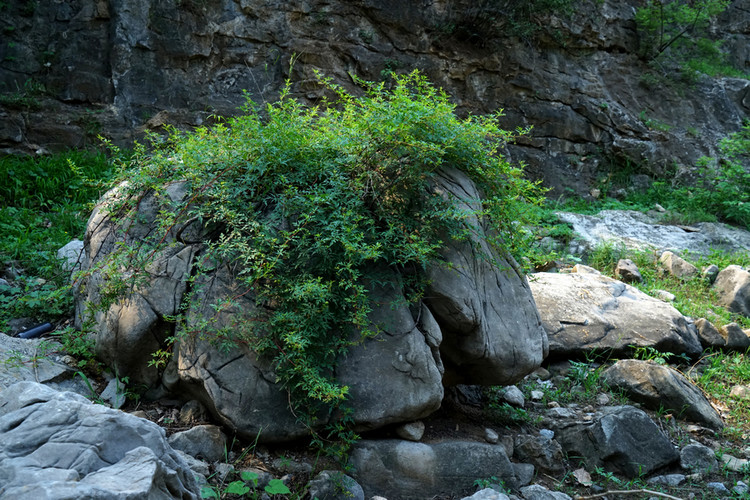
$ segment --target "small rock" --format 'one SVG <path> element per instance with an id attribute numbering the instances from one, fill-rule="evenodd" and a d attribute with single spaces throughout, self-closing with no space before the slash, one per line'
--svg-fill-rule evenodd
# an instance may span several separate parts
<path id="1" fill-rule="evenodd" d="M 719 269 L 717 265 L 711 264 L 711 265 L 704 267 L 702 271 L 702 275 L 703 279 L 712 284 L 715 282 L 717 275 L 718 277 Z"/>
<path id="2" fill-rule="evenodd" d="M 100 398 L 110 404 L 112 408 L 119 409 L 126 403 L 126 384 L 118 378 L 112 378 L 107 385 L 103 392 L 101 393 Z"/>
<path id="3" fill-rule="evenodd" d="M 57 251 L 57 257 L 61 262 L 61 267 L 67 272 L 72 273 L 80 270 L 84 252 L 84 242 L 75 238 Z"/>
<path id="4" fill-rule="evenodd" d="M 703 473 L 716 472 L 719 468 L 718 460 L 716 459 L 714 451 L 710 448 L 704 445 L 697 443 L 692 443 L 682 448 L 680 452 L 680 466 L 685 470 Z"/>
<path id="5" fill-rule="evenodd" d="M 526 463 L 513 463 L 512 465 L 520 486 L 524 486 L 529 485 L 534 477 L 535 471 L 534 465 Z"/>
<path id="6" fill-rule="evenodd" d="M 629 259 L 620 259 L 617 264 L 615 271 L 615 275 L 622 281 L 626 283 L 642 282 L 643 279 L 635 263 Z"/>
<path id="7" fill-rule="evenodd" d="M 662 206 L 660 204 L 656 203 L 653 208 L 656 211 L 661 213 L 665 213 L 666 211 L 666 209 Z"/>
<path id="8" fill-rule="evenodd" d="M 675 487 L 681 484 L 686 481 L 686 476 L 682 474 L 669 474 L 665 475 L 655 476 L 648 479 L 646 483 L 653 484 L 657 484 L 670 486 Z"/>
<path id="9" fill-rule="evenodd" d="M 541 429 L 540 428 L 539 433 L 542 437 L 549 439 L 554 439 L 555 434 L 553 430 L 547 429 Z"/>
<path id="10" fill-rule="evenodd" d="M 719 333 L 725 340 L 725 347 L 730 349 L 739 350 L 744 350 L 750 347 L 750 337 L 747 336 L 742 328 L 736 323 L 732 322 L 725 325 L 719 329 Z"/>
<path id="11" fill-rule="evenodd" d="M 698 270 L 695 266 L 691 264 L 672 252 L 668 251 L 664 251 L 658 260 L 662 268 L 672 275 L 679 278 L 685 278 L 694 276 L 698 274 Z"/>
<path id="12" fill-rule="evenodd" d="M 421 421 L 416 421 L 401 425 L 396 428 L 396 434 L 403 439 L 413 441 L 420 441 L 424 434 L 425 428 L 425 424 Z"/>
<path id="13" fill-rule="evenodd" d="M 148 416 L 146 412 L 142 410 L 137 410 L 129 413 L 132 415 L 141 418 L 148 419 Z"/>
<path id="14" fill-rule="evenodd" d="M 601 393 L 596 396 L 596 401 L 597 405 L 601 406 L 605 406 L 609 404 L 611 401 L 611 399 L 609 395 L 605 393 Z"/>
<path id="15" fill-rule="evenodd" d="M 316 498 L 320 500 L 364 500 L 364 492 L 361 486 L 352 478 L 340 472 L 327 470 L 319 473 L 308 485 L 308 493 L 311 498 Z"/>
<path id="16" fill-rule="evenodd" d="M 539 367 L 530 374 L 530 377 L 534 377 L 542 381 L 550 380 L 551 376 L 550 372 L 546 369 L 542 367 Z"/>
<path id="17" fill-rule="evenodd" d="M 515 386 L 509 386 L 504 388 L 502 395 L 503 399 L 514 407 L 523 408 L 525 404 L 525 398 L 522 392 Z"/>
<path id="18" fill-rule="evenodd" d="M 491 488 L 484 488 L 470 496 L 461 498 L 463 500 L 509 500 L 508 496 Z M 374 496 L 372 500 L 376 500 Z"/>
<path id="19" fill-rule="evenodd" d="M 198 400 L 190 400 L 181 407 L 178 418 L 178 422 L 185 425 L 192 424 L 198 422 L 202 422 L 206 420 L 206 411 L 204 406 Z"/>
<path id="20" fill-rule="evenodd" d="M 541 401 L 544 397 L 544 392 L 539 390 L 532 390 L 531 393 L 531 397 L 532 401 Z"/>
<path id="21" fill-rule="evenodd" d="M 710 321 L 704 318 L 699 318 L 694 324 L 696 328 L 696 332 L 703 348 L 714 347 L 723 347 L 726 343 L 725 339 Z"/>
<path id="22" fill-rule="evenodd" d="M 592 267 L 581 264 L 577 264 L 572 268 L 572 272 L 582 274 L 595 274 L 600 275 L 601 273 L 600 271 Z"/>
<path id="23" fill-rule="evenodd" d="M 738 385 L 732 387 L 730 392 L 730 396 L 743 399 L 750 399 L 750 386 Z"/>
<path id="24" fill-rule="evenodd" d="M 499 441 L 499 435 L 493 430 L 489 428 L 485 428 L 484 433 L 484 437 L 487 442 L 491 444 L 497 444 Z"/>
<path id="25" fill-rule="evenodd" d="M 539 485 L 531 485 L 520 489 L 522 497 L 526 500 L 571 500 L 571 497 L 564 493 L 560 492 L 552 492 L 543 486 Z"/>
<path id="26" fill-rule="evenodd" d="M 732 491 L 741 496 L 747 494 L 750 489 L 750 488 L 747 484 L 742 481 L 738 481 L 734 487 L 733 486 Z"/>
<path id="27" fill-rule="evenodd" d="M 717 492 L 722 493 L 729 493 L 729 491 L 723 483 L 717 482 L 710 482 L 706 484 L 706 487 Z"/>
<path id="28" fill-rule="evenodd" d="M 226 477 L 234 471 L 234 467 L 230 464 L 226 463 L 219 463 L 215 465 L 215 472 L 216 478 L 220 481 L 226 480 Z"/>
<path id="29" fill-rule="evenodd" d="M 656 290 L 655 293 L 656 297 L 666 302 L 674 302 L 675 298 L 676 298 L 675 295 L 665 290 Z"/>
<path id="30" fill-rule="evenodd" d="M 733 472 L 739 472 L 747 469 L 750 462 L 749 460 L 738 458 L 728 454 L 721 455 L 721 460 L 724 464 L 725 468 Z"/>

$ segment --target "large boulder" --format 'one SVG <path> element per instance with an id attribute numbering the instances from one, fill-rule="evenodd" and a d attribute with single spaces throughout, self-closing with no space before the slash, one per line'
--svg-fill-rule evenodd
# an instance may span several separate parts
<path id="1" fill-rule="evenodd" d="M 154 233 L 156 215 L 165 205 L 185 198 L 185 185 L 178 183 L 167 186 L 161 194 L 150 192 L 142 195 L 135 211 L 118 223 L 107 208 L 123 196 L 123 185 L 109 193 L 94 211 L 87 226 L 84 268 L 90 276 L 78 285 L 76 323 L 93 322 L 98 356 L 129 380 L 155 386 L 160 383 L 173 393 L 201 401 L 216 419 L 245 437 L 265 441 L 283 441 L 297 438 L 309 432 L 290 407 L 288 393 L 278 382 L 270 358 L 253 353 L 245 344 L 223 349 L 205 327 L 207 320 L 213 329 L 245 327 L 252 323 L 256 299 L 236 281 L 236 270 L 215 262 L 213 270 L 187 284 L 203 245 L 202 228 L 193 221 L 173 226 L 164 237 L 165 244 L 146 269 L 148 279 L 134 283 L 123 296 L 111 300 L 109 289 L 115 273 L 127 275 L 128 269 L 108 266 L 116 252 Z M 537 368 L 547 353 L 547 339 L 528 284 L 512 258 L 501 254 L 487 244 L 481 234 L 462 241 L 449 243 L 439 259 L 426 272 L 430 282 L 423 305 L 409 306 L 398 274 L 392 271 L 390 282 L 371 286 L 370 294 L 376 306 L 369 318 L 380 334 L 350 348 L 338 361 L 334 374 L 338 382 L 349 387 L 349 404 L 356 427 L 363 430 L 421 418 L 438 409 L 443 396 L 444 371 L 446 383 L 511 384 Z M 483 232 L 485 223 L 470 215 L 479 209 L 480 192 L 463 173 L 446 169 L 436 179 L 433 187 L 468 213 L 468 225 Z M 151 354 L 167 349 L 170 337 L 175 337 L 171 360 L 162 374 L 151 361 Z M 177 326 L 169 320 L 178 313 L 188 291 L 191 298 L 184 306 L 185 321 Z M 231 297 L 235 305 L 217 311 L 213 305 Z M 104 309 L 86 309 L 87 304 L 105 304 Z"/>
<path id="2" fill-rule="evenodd" d="M 512 489 L 519 486 L 513 466 L 507 456 L 503 446 L 466 441 L 447 441 L 431 444 L 394 440 L 363 440 L 356 445 L 352 452 L 350 461 L 354 468 L 355 477 L 363 489 L 367 498 L 375 496 L 404 499 L 428 498 L 439 495 L 468 493 L 478 478 L 496 477 Z"/>
<path id="3" fill-rule="evenodd" d="M 32 382 L 20 382 L 0 392 L 0 498 L 9 500 L 39 498 L 54 500 L 71 500 L 83 498 L 98 500 L 165 500 L 177 498 L 191 500 L 200 498 L 197 485 L 187 465 L 177 452 L 169 446 L 163 429 L 149 421 L 92 403 L 80 395 L 68 392 L 58 392 L 46 386 Z"/>
<path id="4" fill-rule="evenodd" d="M 750 272 L 737 265 L 730 265 L 719 273 L 714 283 L 714 288 L 718 295 L 718 302 L 732 312 L 738 313 L 750 318 Z"/>
<path id="5" fill-rule="evenodd" d="M 603 380 L 614 390 L 622 390 L 633 400 L 643 404 L 648 408 L 655 410 L 661 409 L 672 411 L 676 417 L 694 421 L 720 431 L 723 427 L 723 422 L 719 414 L 696 386 L 678 372 L 668 367 L 649 362 L 631 359 L 618 361 L 602 373 Z"/>
<path id="6" fill-rule="evenodd" d="M 663 352 L 684 353 L 693 356 L 698 355 L 702 350 L 698 337 L 688 326 L 687 321 L 673 306 L 649 296 L 635 288 L 608 277 L 591 273 L 536 273 L 530 276 L 529 281 L 549 339 L 550 356 L 560 357 L 575 354 L 607 351 L 613 355 L 621 355 L 630 351 L 630 346 L 641 347 L 652 347 Z"/>
<path id="7" fill-rule="evenodd" d="M 679 459 L 679 455 L 669 440 L 649 417 L 645 412 L 631 406 L 603 407 L 588 420 L 579 420 L 574 417 L 566 419 L 554 414 L 545 423 L 555 431 L 555 437 L 569 457 L 574 457 L 584 461 L 587 468 L 603 467 L 605 470 L 621 474 L 627 477 L 635 478 L 672 463 Z"/>

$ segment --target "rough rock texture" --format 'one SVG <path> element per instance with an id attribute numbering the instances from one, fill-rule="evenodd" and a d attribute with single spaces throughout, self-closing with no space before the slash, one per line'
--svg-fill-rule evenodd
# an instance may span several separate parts
<path id="1" fill-rule="evenodd" d="M 691 443 L 681 449 L 680 454 L 680 466 L 684 469 L 691 472 L 707 473 L 714 472 L 719 470 L 719 464 L 714 450 L 706 446 L 699 443 Z"/>
<path id="2" fill-rule="evenodd" d="M 216 462 L 226 458 L 227 448 L 227 437 L 218 426 L 211 425 L 198 425 L 184 431 L 174 433 L 169 437 L 168 442 L 173 448 L 184 452 L 194 457 L 210 462 Z"/>
<path id="3" fill-rule="evenodd" d="M 360 431 L 420 419 L 438 409 L 443 398 L 444 371 L 445 381 L 503 385 L 513 383 L 537 368 L 547 353 L 547 338 L 526 280 L 510 257 L 497 255 L 480 239 L 450 245 L 428 272 L 431 283 L 424 304 L 415 310 L 406 305 L 398 275 L 394 271 L 391 285 L 375 286 L 369 291 L 374 303 L 387 305 L 375 308 L 369 317 L 381 332 L 377 337 L 356 345 L 340 358 L 334 376 L 348 387 L 354 420 Z M 266 441 L 282 441 L 301 437 L 308 432 L 290 410 L 288 394 L 276 382 L 270 359 L 260 358 L 243 346 L 231 350 L 221 349 L 211 343 L 210 335 L 181 334 L 167 318 L 177 313 L 186 290 L 186 278 L 193 273 L 195 256 L 201 251 L 201 229 L 192 225 L 174 227 L 166 237 L 176 242 L 162 251 L 148 268 L 148 280 L 103 311 L 86 310 L 88 305 L 99 303 L 107 283 L 106 270 L 100 269 L 105 259 L 118 249 L 117 241 L 135 242 L 154 232 L 153 220 L 164 199 L 178 200 L 186 195 L 182 183 L 168 185 L 162 199 L 148 192 L 139 203 L 138 212 L 126 218 L 127 237 L 122 235 L 106 208 L 123 193 L 123 186 L 112 191 L 92 214 L 87 227 L 85 269 L 93 270 L 90 278 L 78 288 L 76 321 L 80 324 L 89 316 L 96 324 L 96 352 L 106 363 L 133 382 L 155 385 L 161 381 L 167 389 L 203 403 L 218 421 L 248 438 Z M 201 322 L 210 318 L 217 328 L 246 324 L 256 307 L 253 296 L 242 292 L 227 266 L 218 265 L 207 278 L 198 279 L 186 313 L 185 332 L 201 331 Z M 458 208 L 474 209 L 480 193 L 464 174 L 448 169 L 435 181 L 435 188 L 457 200 Z M 149 354 L 165 346 L 166 338 L 176 334 L 172 360 L 162 375 L 150 364 Z M 237 305 L 216 314 L 213 304 L 228 297 L 237 297 Z M 477 219 L 468 222 L 475 227 L 483 226 Z"/>
<path id="4" fill-rule="evenodd" d="M 0 392 L 0 498 L 9 500 L 22 498 L 115 500 L 138 499 L 161 500 L 176 499 L 191 500 L 200 498 L 195 481 L 187 465 L 167 443 L 164 430 L 149 421 L 92 403 L 80 395 L 68 392 L 58 392 L 46 386 L 31 382 L 20 382 Z"/>
<path id="5" fill-rule="evenodd" d="M 643 279 L 635 263 L 629 259 L 620 259 L 615 269 L 615 276 L 625 283 L 641 282 Z"/>
<path id="6" fill-rule="evenodd" d="M 308 488 L 307 492 L 310 498 L 321 500 L 364 500 L 365 498 L 362 487 L 351 477 L 340 472 L 334 471 L 321 471 L 313 480 L 308 483 Z"/>
<path id="7" fill-rule="evenodd" d="M 551 356 L 563 357 L 567 354 L 608 350 L 613 355 L 627 351 L 628 346 L 649 346 L 665 352 L 684 353 L 693 356 L 701 352 L 701 345 L 695 333 L 690 329 L 684 317 L 673 307 L 617 280 L 602 275 L 573 273 L 569 274 L 547 273 L 535 273 L 528 278 L 549 339 Z"/>
<path id="8" fill-rule="evenodd" d="M 545 473 L 554 474 L 560 473 L 564 471 L 564 457 L 560 444 L 550 436 L 542 434 L 534 435 L 528 435 L 522 434 L 515 437 L 514 455 L 518 460 L 533 464 L 536 468 Z"/>
<path id="9" fill-rule="evenodd" d="M 59 390 L 68 390 L 88 395 L 90 392 L 83 381 L 75 376 L 75 371 L 69 366 L 62 362 L 62 358 L 56 352 L 62 347 L 59 343 L 48 340 L 36 339 L 22 339 L 5 335 L 0 333 L 0 391 L 18 382 L 26 381 L 42 383 Z"/>
<path id="10" fill-rule="evenodd" d="M 669 367 L 638 360 L 620 360 L 603 372 L 602 377 L 609 387 L 615 390 L 622 390 L 633 400 L 640 403 L 653 410 L 663 409 L 673 412 L 675 417 L 700 423 L 716 430 L 723 429 L 723 422 L 720 416 L 700 390 L 682 375 Z"/>
<path id="11" fill-rule="evenodd" d="M 578 457 L 584 461 L 588 470 L 599 467 L 634 478 L 675 462 L 679 457 L 670 441 L 643 411 L 630 406 L 618 407 L 605 407 L 595 414 L 590 421 L 582 421 L 563 419 L 557 414 L 551 416 L 546 424 L 555 430 L 557 440 L 569 457 Z"/>
<path id="12" fill-rule="evenodd" d="M 350 461 L 356 471 L 355 477 L 364 490 L 366 498 L 376 495 L 388 498 L 421 499 L 439 495 L 465 493 L 472 488 L 476 479 L 494 477 L 504 481 L 508 487 L 515 488 L 519 485 L 513 468 L 502 446 L 466 441 L 446 441 L 434 444 L 429 444 L 395 440 L 362 440 L 352 450 Z"/>
<path id="13" fill-rule="evenodd" d="M 671 250 L 678 253 L 687 248 L 693 254 L 708 255 L 716 249 L 735 251 L 743 249 L 750 250 L 750 232 L 719 223 L 696 223 L 693 228 L 699 231 L 687 231 L 679 226 L 662 224 L 660 214 L 621 210 L 604 210 L 595 216 L 563 212 L 556 213 L 560 219 L 569 224 L 578 236 L 572 244 L 576 246 L 574 253 L 586 252 L 592 250 L 598 245 L 606 243 L 631 249 Z"/>
<path id="14" fill-rule="evenodd" d="M 687 278 L 699 275 L 699 271 L 697 267 L 670 251 L 666 251 L 661 254 L 659 261 L 661 266 L 665 271 L 674 276 L 680 278 Z"/>
<path id="15" fill-rule="evenodd" d="M 724 345 L 725 348 L 739 351 L 745 351 L 750 345 L 750 338 L 746 332 L 736 323 L 732 322 L 725 325 L 719 328 L 719 333 L 725 342 Z"/>
<path id="16" fill-rule="evenodd" d="M 430 282 L 425 293 L 425 301 L 443 332 L 443 338 L 440 350 L 448 384 L 509 385 L 536 369 L 547 354 L 547 337 L 543 329 L 528 282 L 512 258 L 496 254 L 485 241 L 473 236 L 469 242 L 458 242 L 448 240 L 439 262 L 428 269 L 427 276 Z M 457 170 L 443 169 L 435 183 L 447 199 L 459 200 L 457 208 L 467 213 L 481 213 L 479 202 L 481 195 L 473 183 Z M 482 222 L 473 216 L 465 222 L 470 226 L 488 230 Z"/>
<path id="17" fill-rule="evenodd" d="M 319 4 L 302 0 L 254 2 L 243 0 L 152 2 L 141 0 L 80 0 L 76 2 L 10 2 L 4 13 L 14 30 L 6 31 L 0 68 L 0 90 L 29 96 L 33 102 L 0 108 L 0 148 L 9 151 L 33 151 L 91 144 L 99 131 L 121 143 L 132 136 L 132 129 L 158 128 L 167 122 L 189 127 L 205 123 L 212 114 L 232 114 L 244 101 L 244 88 L 260 103 L 274 99 L 288 77 L 293 82 L 292 93 L 314 103 L 323 93 L 315 83 L 314 70 L 320 70 L 342 85 L 351 86 L 350 72 L 374 82 L 390 71 L 421 70 L 455 97 L 460 109 L 486 113 L 505 108 L 507 128 L 534 124 L 531 135 L 511 148 L 514 156 L 527 162 L 535 174 L 562 193 L 567 186 L 586 193 L 602 166 L 629 161 L 644 166 L 645 173 L 661 173 L 673 165 L 692 165 L 696 158 L 714 153 L 717 139 L 739 128 L 750 104 L 747 79 L 701 79 L 693 85 L 648 84 L 642 76 L 650 70 L 639 54 L 642 49 L 633 18 L 638 1 L 585 1 L 571 18 L 548 16 L 533 21 L 545 29 L 533 40 L 508 38 L 503 15 L 466 1 L 421 3 L 365 0 Z M 732 61 L 740 68 L 748 67 L 748 14 L 737 1 L 720 19 L 715 32 L 724 36 Z M 648 128 L 649 122 L 659 122 L 671 127 Z M 700 134 L 687 133 L 694 126 Z"/>
<path id="18" fill-rule="evenodd" d="M 718 300 L 720 304 L 726 307 L 731 311 L 737 313 L 750 317 L 750 272 L 737 265 L 731 265 L 719 272 L 714 283 L 714 287 L 718 294 Z"/>
<path id="19" fill-rule="evenodd" d="M 722 347 L 726 345 L 726 340 L 710 321 L 704 318 L 698 318 L 694 324 L 702 346 L 705 348 L 716 347 Z"/>

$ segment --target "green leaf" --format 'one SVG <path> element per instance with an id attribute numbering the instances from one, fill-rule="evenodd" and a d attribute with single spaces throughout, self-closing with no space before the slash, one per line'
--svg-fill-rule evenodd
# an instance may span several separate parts
<path id="1" fill-rule="evenodd" d="M 233 481 L 228 485 L 224 491 L 224 493 L 228 494 L 232 494 L 243 495 L 249 492 L 250 488 L 242 481 Z"/>
<path id="2" fill-rule="evenodd" d="M 288 487 L 279 479 L 272 479 L 269 483 L 265 488 L 266 493 L 271 495 L 282 494 L 286 495 L 291 493 Z"/>
<path id="3" fill-rule="evenodd" d="M 247 483 L 251 483 L 257 486 L 259 477 L 259 475 L 252 471 L 244 470 L 240 472 L 240 478 Z"/>
<path id="4" fill-rule="evenodd" d="M 220 497 L 215 488 L 206 485 L 201 488 L 200 492 L 201 498 L 205 499 L 212 498 L 220 498 Z"/>

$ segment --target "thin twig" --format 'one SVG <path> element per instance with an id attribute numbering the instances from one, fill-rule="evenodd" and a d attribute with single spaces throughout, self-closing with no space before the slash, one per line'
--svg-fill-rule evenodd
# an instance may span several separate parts
<path id="1" fill-rule="evenodd" d="M 579 496 L 575 497 L 575 500 L 589 500 L 603 497 L 608 495 L 623 494 L 639 494 L 637 493 L 653 495 L 665 498 L 672 500 L 683 500 L 683 499 L 668 494 L 645 489 L 639 489 L 637 490 L 619 490 L 609 491 L 588 496 Z"/>

